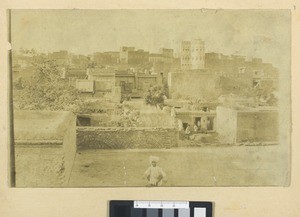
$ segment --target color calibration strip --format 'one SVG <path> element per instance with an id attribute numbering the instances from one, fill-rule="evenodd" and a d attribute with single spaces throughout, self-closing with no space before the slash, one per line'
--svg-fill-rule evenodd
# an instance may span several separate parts
<path id="1" fill-rule="evenodd" d="M 109 217 L 212 217 L 212 202 L 199 202 L 177 201 L 110 201 L 110 213 Z"/>

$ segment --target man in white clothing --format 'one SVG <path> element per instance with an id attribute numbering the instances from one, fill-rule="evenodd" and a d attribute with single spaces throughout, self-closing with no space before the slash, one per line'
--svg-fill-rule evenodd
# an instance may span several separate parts
<path id="1" fill-rule="evenodd" d="M 150 186 L 159 186 L 163 183 L 161 182 L 166 179 L 166 175 L 164 171 L 163 171 L 161 167 L 157 166 L 157 164 L 159 160 L 159 158 L 155 156 L 150 156 L 149 160 L 151 164 L 149 168 L 147 169 L 145 173 L 145 177 L 146 177 Z"/>

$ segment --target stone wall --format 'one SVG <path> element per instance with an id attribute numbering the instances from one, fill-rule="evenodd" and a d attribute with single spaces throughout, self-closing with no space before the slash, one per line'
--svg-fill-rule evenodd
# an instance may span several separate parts
<path id="1" fill-rule="evenodd" d="M 132 149 L 137 148 L 165 148 L 176 147 L 178 144 L 178 139 L 179 135 L 177 130 L 173 128 L 124 128 L 84 127 L 77 127 L 77 149 L 123 149 L 128 148 Z"/>

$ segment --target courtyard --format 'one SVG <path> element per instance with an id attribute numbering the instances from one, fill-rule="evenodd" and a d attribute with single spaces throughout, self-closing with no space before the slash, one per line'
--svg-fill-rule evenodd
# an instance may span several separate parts
<path id="1" fill-rule="evenodd" d="M 167 175 L 167 181 L 162 185 L 166 187 L 179 186 L 277 186 L 288 185 L 289 181 L 289 172 L 288 167 L 286 147 L 279 145 L 253 146 L 226 146 L 207 146 L 191 148 L 183 147 L 168 149 L 133 149 L 113 150 L 93 149 L 77 151 L 68 185 L 71 187 L 104 187 L 117 186 L 121 187 L 136 186 L 146 186 L 147 184 L 144 173 L 149 166 L 149 156 L 154 155 L 160 158 L 158 165 L 164 170 Z"/>

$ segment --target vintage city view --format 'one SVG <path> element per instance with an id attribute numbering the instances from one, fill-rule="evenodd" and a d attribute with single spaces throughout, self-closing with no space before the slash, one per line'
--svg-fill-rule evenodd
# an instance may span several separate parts
<path id="1" fill-rule="evenodd" d="M 290 178 L 289 156 L 290 109 L 290 13 L 284 10 L 12 10 L 10 23 L 12 50 L 12 81 L 14 136 L 13 141 L 15 177 L 16 187 L 132 187 L 223 186 L 288 186 Z"/>

